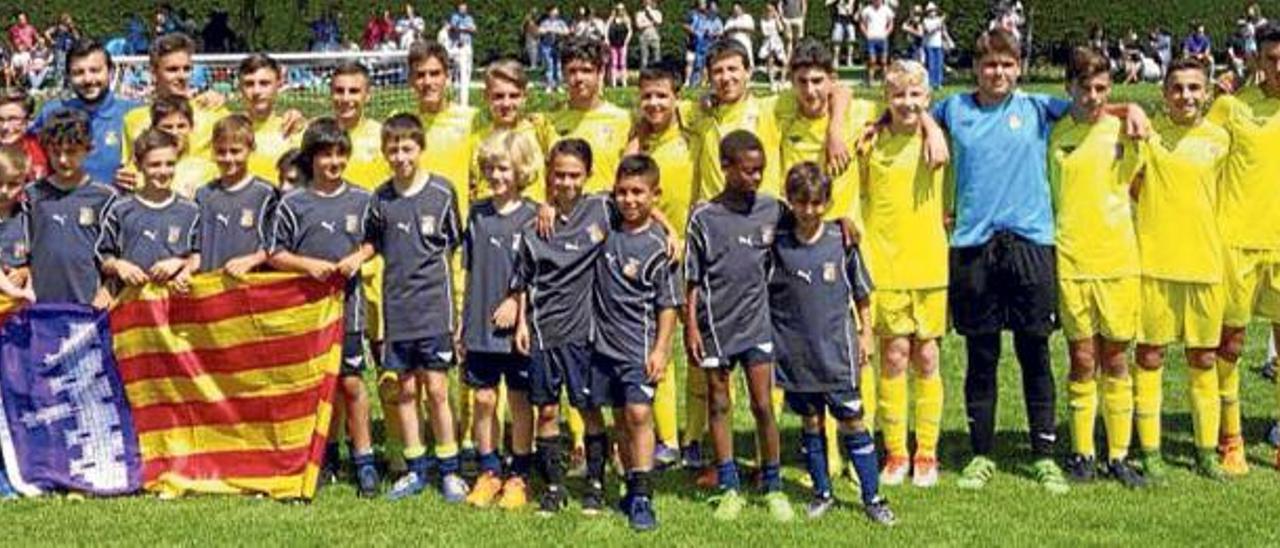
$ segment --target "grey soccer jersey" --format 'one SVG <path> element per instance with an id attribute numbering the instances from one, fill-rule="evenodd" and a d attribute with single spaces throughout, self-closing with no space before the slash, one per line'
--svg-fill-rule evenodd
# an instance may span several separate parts
<path id="1" fill-rule="evenodd" d="M 520 248 L 512 281 L 512 290 L 528 290 L 528 319 L 535 348 L 547 349 L 570 343 L 589 343 L 593 331 L 592 292 L 594 273 L 594 261 L 608 233 L 612 216 L 612 207 L 608 197 L 601 194 L 581 197 L 571 212 L 559 218 L 551 238 L 545 239 L 538 236 L 534 227 L 526 227 L 522 232 Z"/>
<path id="2" fill-rule="evenodd" d="M 27 186 L 25 192 L 30 210 L 30 259 L 33 287 L 39 301 L 91 304 L 100 284 L 101 278 L 96 255 L 96 246 L 100 233 L 101 219 L 108 207 L 116 199 L 116 192 L 111 186 L 91 181 L 69 190 L 59 188 L 45 178 Z"/>
<path id="3" fill-rule="evenodd" d="M 689 216 L 685 275 L 688 283 L 697 287 L 699 292 L 696 315 L 707 357 L 723 360 L 750 349 L 760 347 L 768 348 L 772 343 L 767 294 L 767 275 L 775 230 L 783 212 L 782 206 L 777 200 L 759 193 L 743 210 L 731 208 L 718 198 L 697 206 Z"/>
<path id="4" fill-rule="evenodd" d="M 258 252 L 269 248 L 271 215 L 278 198 L 278 192 L 269 182 L 253 177 L 233 188 L 229 188 L 219 182 L 214 182 L 197 189 L 195 200 L 199 207 L 202 221 L 200 230 L 201 272 L 215 271 L 224 267 L 229 260 Z"/>
<path id="5" fill-rule="evenodd" d="M 29 228 L 29 216 L 24 204 L 20 203 L 14 206 L 10 216 L 0 220 L 0 263 L 6 270 L 20 268 L 28 265 L 30 248 L 28 240 Z"/>
<path id="6" fill-rule="evenodd" d="M 596 319 L 595 351 L 617 362 L 643 367 L 654 345 L 657 333 L 657 315 L 660 310 L 677 307 L 682 302 L 680 276 L 671 263 L 666 248 L 666 233 L 659 226 L 651 225 L 635 233 L 616 228 L 608 235 L 603 251 L 596 260 L 595 272 L 594 311 Z"/>
<path id="7" fill-rule="evenodd" d="M 491 318 L 499 304 L 507 296 L 523 228 L 531 223 L 536 216 L 538 205 L 530 200 L 521 200 L 517 208 L 507 214 L 499 214 L 491 200 L 486 199 L 473 204 L 470 211 L 463 240 L 463 267 L 467 272 L 462 331 L 466 349 L 471 352 L 506 353 L 512 352 L 512 329 L 500 330 L 493 325 Z"/>
<path id="8" fill-rule="evenodd" d="M 345 182 L 332 194 L 322 194 L 311 188 L 298 188 L 283 196 L 275 213 L 273 223 L 272 252 L 286 250 L 297 255 L 335 262 L 357 251 L 366 239 L 366 226 L 372 195 L 367 191 Z M 361 333 L 365 325 L 362 293 L 358 274 L 347 280 L 345 291 L 346 296 L 344 310 L 346 333 Z"/>
<path id="9" fill-rule="evenodd" d="M 856 386 L 856 377 L 853 373 L 859 351 L 851 314 L 850 302 L 866 300 L 873 287 L 858 248 L 846 251 L 841 230 L 837 224 L 825 222 L 816 242 L 801 242 L 791 230 L 780 230 L 773 248 L 773 261 L 769 285 L 770 308 L 777 353 L 779 383 L 784 390 L 795 392 L 827 392 Z"/>
<path id="10" fill-rule="evenodd" d="M 160 204 L 147 203 L 135 196 L 128 196 L 115 201 L 107 211 L 102 224 L 102 230 L 97 247 L 100 261 L 104 262 L 109 258 L 116 258 L 132 263 L 145 271 L 161 260 L 177 257 L 186 257 L 199 252 L 199 210 L 194 202 L 173 194 L 167 202 Z"/>
<path id="11" fill-rule="evenodd" d="M 452 334 L 455 329 L 451 258 L 461 239 L 456 198 L 450 182 L 432 175 L 422 188 L 409 195 L 399 193 L 392 182 L 384 183 L 374 194 L 369 217 L 369 237 L 385 262 L 383 297 L 387 341 L 404 341 Z"/>

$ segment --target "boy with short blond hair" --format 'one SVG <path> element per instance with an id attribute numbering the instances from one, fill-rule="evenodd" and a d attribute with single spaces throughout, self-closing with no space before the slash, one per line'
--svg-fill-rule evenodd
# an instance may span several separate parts
<path id="1" fill-rule="evenodd" d="M 198 189 L 195 198 L 203 220 L 200 231 L 201 261 L 199 268 L 201 272 L 222 270 L 234 277 L 241 277 L 266 262 L 269 242 L 271 216 L 280 195 L 269 182 L 254 174 L 250 168 L 256 140 L 252 121 L 244 114 L 234 114 L 215 123 L 212 139 L 212 149 L 220 177 Z"/>

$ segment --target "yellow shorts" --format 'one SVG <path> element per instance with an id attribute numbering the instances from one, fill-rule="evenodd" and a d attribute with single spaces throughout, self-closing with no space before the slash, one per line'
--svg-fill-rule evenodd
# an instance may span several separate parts
<path id="1" fill-rule="evenodd" d="M 1188 348 L 1215 348 L 1219 345 L 1225 302 L 1225 293 L 1221 284 L 1182 282 L 1143 277 L 1141 281 L 1141 320 L 1139 324 L 1137 341 L 1141 344 L 1162 346 L 1182 341 Z"/>
<path id="2" fill-rule="evenodd" d="M 1077 341 L 1099 336 L 1111 341 L 1129 341 L 1135 338 L 1140 296 L 1139 277 L 1129 277 L 1093 280 L 1059 280 L 1060 302 L 1060 313 L 1064 334 L 1068 341 Z"/>
<path id="3" fill-rule="evenodd" d="M 875 305 L 872 310 L 873 328 L 878 336 L 914 336 L 921 339 L 930 339 L 942 337 L 946 331 L 947 309 L 947 288 L 937 288 L 906 290 L 877 290 L 874 294 Z"/>
<path id="4" fill-rule="evenodd" d="M 1280 252 L 1273 250 L 1251 250 L 1228 247 L 1224 255 L 1224 286 L 1226 294 L 1226 301 L 1223 321 L 1224 325 L 1235 327 L 1246 327 L 1254 314 L 1273 323 L 1280 322 Z"/>
<path id="5" fill-rule="evenodd" d="M 384 263 L 381 257 L 375 257 L 363 265 L 361 269 L 361 288 L 365 297 L 366 329 L 366 337 L 372 341 L 383 341 L 384 323 L 382 305 L 382 295 Z"/>

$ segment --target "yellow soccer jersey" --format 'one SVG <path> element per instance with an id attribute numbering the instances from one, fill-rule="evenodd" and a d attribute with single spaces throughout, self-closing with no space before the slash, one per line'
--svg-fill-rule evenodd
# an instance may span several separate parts
<path id="1" fill-rule="evenodd" d="M 658 200 L 658 208 L 677 232 L 679 239 L 685 239 L 687 221 L 694 198 L 695 185 L 693 160 L 696 156 L 696 150 L 690 137 L 678 124 L 672 123 L 665 131 L 646 139 L 641 144 L 642 149 L 653 158 L 659 167 L 661 193 Z"/>
<path id="2" fill-rule="evenodd" d="M 477 111 L 475 108 L 451 104 L 438 113 L 419 112 L 418 115 L 424 127 L 426 145 L 419 162 L 420 168 L 443 177 L 452 183 L 458 202 L 459 212 L 467 212 L 472 192 L 470 182 L 470 164 L 474 151 L 476 132 Z"/>
<path id="3" fill-rule="evenodd" d="M 188 199 L 193 199 L 197 190 L 201 187 L 219 178 L 220 173 L 215 163 L 203 157 L 186 154 L 175 164 L 174 178 L 171 188 L 178 194 Z"/>
<path id="4" fill-rule="evenodd" d="M 606 192 L 612 188 L 616 170 L 623 152 L 629 139 L 631 124 L 631 115 L 625 110 L 611 103 L 603 101 L 591 110 L 581 111 L 563 107 L 549 114 L 548 119 L 555 135 L 553 141 L 547 144 L 548 150 L 557 140 L 574 137 L 583 139 L 591 145 L 593 160 L 593 167 L 591 176 L 584 185 L 584 193 Z"/>
<path id="5" fill-rule="evenodd" d="M 863 240 L 868 256 L 867 264 L 877 289 L 901 291 L 945 287 L 948 282 L 948 242 L 944 224 L 944 171 L 931 169 L 923 161 L 923 137 L 918 134 L 901 135 L 886 133 L 879 136 L 875 144 L 864 159 L 863 179 L 865 234 Z"/>
<path id="6" fill-rule="evenodd" d="M 1095 123 L 1079 122 L 1071 117 L 1062 118 L 1055 126 L 1050 137 L 1048 154 L 1051 191 L 1056 215 L 1056 239 L 1059 275 L 1064 279 L 1103 279 L 1138 275 L 1140 266 L 1129 191 L 1134 174 L 1140 163 L 1135 145 L 1122 137 L 1122 123 L 1118 118 L 1107 116 Z"/>
<path id="7" fill-rule="evenodd" d="M 816 162 L 825 169 L 826 163 L 826 140 L 830 117 L 825 115 L 815 119 L 796 114 L 781 129 L 781 176 L 784 184 L 787 171 L 801 162 Z M 824 217 L 827 221 L 839 218 L 848 218 L 853 220 L 857 226 L 862 227 L 861 199 L 859 190 L 859 160 L 855 158 L 855 162 L 839 177 L 832 181 L 832 205 Z M 867 124 L 875 121 L 880 109 L 874 102 L 854 99 L 849 105 L 845 122 L 849 144 L 856 142 Z"/>
<path id="8" fill-rule="evenodd" d="M 736 104 L 716 106 L 711 113 L 696 112 L 692 117 L 691 127 L 699 150 L 697 169 L 698 191 L 695 195 L 698 201 L 707 200 L 719 194 L 724 188 L 724 176 L 720 163 L 720 141 L 725 135 L 740 129 L 754 132 L 765 148 L 765 171 L 759 191 L 775 197 L 782 197 L 782 172 L 780 158 L 780 126 L 788 125 L 788 120 L 795 115 L 794 97 L 788 94 L 764 97 L 748 96 Z"/>
<path id="9" fill-rule="evenodd" d="M 1280 221 L 1276 214 L 1280 209 L 1280 98 L 1268 97 L 1257 86 L 1250 86 L 1234 96 L 1222 96 L 1215 101 L 1208 115 L 1208 120 L 1224 128 L 1231 136 L 1231 147 L 1219 187 L 1218 217 L 1222 237 L 1226 245 L 1249 249 L 1280 249 Z"/>
<path id="10" fill-rule="evenodd" d="M 218 121 L 231 113 L 224 107 L 209 109 L 202 107 L 196 102 L 192 100 L 193 122 L 192 130 L 188 137 L 188 153 L 212 160 L 211 142 L 213 127 Z M 124 118 L 125 142 L 121 145 L 122 157 L 127 165 L 132 163 L 132 144 L 146 130 L 151 127 L 150 110 L 150 104 L 137 107 L 129 111 Z"/>
<path id="11" fill-rule="evenodd" d="M 274 114 L 265 120 L 253 122 L 254 140 L 254 149 L 248 160 L 248 172 L 275 185 L 279 185 L 277 163 L 280 158 L 291 149 L 300 147 L 303 132 L 299 131 L 290 136 L 285 135 L 282 116 Z"/>
<path id="12" fill-rule="evenodd" d="M 542 151 L 547 148 L 548 136 L 554 133 L 550 128 L 545 119 L 538 115 L 533 115 L 518 122 L 514 131 L 525 135 L 532 139 L 536 146 L 534 153 L 534 169 L 530 183 L 522 192 L 522 196 L 540 203 L 546 201 L 545 182 L 545 158 Z M 480 144 L 496 131 L 492 123 L 487 123 L 477 133 L 470 169 L 473 192 L 477 200 L 490 197 L 492 193 L 491 188 L 481 169 L 479 159 Z"/>
<path id="13" fill-rule="evenodd" d="M 1223 265 L 1222 244 L 1215 214 L 1217 187 L 1231 144 L 1230 136 L 1223 128 L 1206 121 L 1194 126 L 1178 126 L 1162 115 L 1155 122 L 1157 135 L 1139 145 L 1145 167 L 1136 209 L 1137 229 L 1143 276 L 1171 281 L 1213 283 L 1221 281 Z"/>
<path id="14" fill-rule="evenodd" d="M 353 149 L 343 176 L 346 180 L 360 187 L 371 191 L 389 179 L 393 174 L 381 150 L 381 123 L 367 118 L 362 118 L 354 128 L 347 132 Z"/>

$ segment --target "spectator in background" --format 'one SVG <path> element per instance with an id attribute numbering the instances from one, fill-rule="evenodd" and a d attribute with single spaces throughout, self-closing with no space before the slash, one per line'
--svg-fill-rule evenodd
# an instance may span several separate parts
<path id="1" fill-rule="evenodd" d="M 562 84 L 562 78 L 559 57 L 559 44 L 569 33 L 569 28 L 567 23 L 560 15 L 559 7 L 553 5 L 549 7 L 547 13 L 539 23 L 538 28 L 540 57 L 543 65 L 546 82 L 546 89 L 548 93 L 555 91 Z"/>
<path id="2" fill-rule="evenodd" d="M 469 102 L 468 98 L 474 58 L 473 45 L 473 37 L 477 29 L 474 19 L 468 10 L 468 5 L 464 2 L 459 2 L 454 13 L 450 17 L 448 23 L 450 41 L 452 45 L 451 52 L 453 56 L 452 66 L 456 74 L 455 81 L 458 87 L 456 96 L 461 105 L 467 106 Z"/>
<path id="3" fill-rule="evenodd" d="M 1182 41 L 1183 56 L 1187 58 L 1195 59 L 1201 62 L 1205 67 L 1212 67 L 1213 60 L 1212 55 L 1212 44 L 1211 40 L 1205 31 L 1204 25 L 1200 23 L 1196 23 L 1192 25 L 1192 32 Z M 1209 74 L 1214 74 L 1211 70 Z"/>
<path id="4" fill-rule="evenodd" d="M 1141 42 L 1136 31 L 1131 28 L 1125 35 L 1124 39 L 1120 41 L 1120 47 L 1124 77 L 1123 84 L 1129 84 L 1141 82 L 1143 60 L 1143 55 Z"/>
<path id="5" fill-rule="evenodd" d="M 1169 32 L 1162 27 L 1156 26 L 1151 29 L 1148 39 L 1148 46 L 1154 56 L 1159 66 L 1159 78 L 1163 78 L 1167 71 L 1172 59 L 1173 52 L 1172 37 Z"/>
<path id="6" fill-rule="evenodd" d="M 686 36 L 685 70 L 684 87 L 689 87 L 693 79 L 694 72 L 698 63 L 697 54 L 700 42 L 698 32 L 703 26 L 702 19 L 707 15 L 707 0 L 697 0 L 686 16 L 682 29 Z"/>
<path id="7" fill-rule="evenodd" d="M 908 35 L 910 42 L 909 54 L 908 58 L 919 63 L 924 64 L 923 38 L 924 34 L 923 27 L 923 20 L 924 14 L 922 6 L 917 4 L 912 6 L 909 17 L 903 23 L 901 27 L 902 31 Z"/>
<path id="8" fill-rule="evenodd" d="M 826 0 L 827 6 L 831 9 L 833 61 L 838 69 L 841 65 L 841 46 L 845 48 L 844 67 L 852 67 L 857 38 L 856 31 L 856 0 Z"/>
<path id="9" fill-rule="evenodd" d="M 390 11 L 384 8 L 380 15 L 371 17 L 365 26 L 361 41 L 361 47 L 365 50 L 377 50 L 388 49 L 384 46 L 395 41 L 394 24 Z"/>
<path id="10" fill-rule="evenodd" d="M 146 30 L 146 24 L 142 17 L 137 14 L 134 14 L 128 18 L 124 40 L 124 53 L 129 55 L 144 54 L 148 51 L 149 45 L 149 41 Z"/>
<path id="11" fill-rule="evenodd" d="M 864 7 L 859 16 L 860 30 L 866 38 L 866 45 L 868 56 L 866 81 L 869 86 L 874 85 L 876 71 L 882 71 L 887 63 L 890 36 L 894 27 L 895 12 L 881 0 L 872 0 L 872 2 Z"/>
<path id="12" fill-rule="evenodd" d="M 573 35 L 594 41 L 601 42 L 605 41 L 607 33 L 607 28 L 603 20 L 598 17 L 593 9 L 586 6 L 580 6 L 578 12 L 577 18 L 574 22 L 572 31 Z"/>
<path id="13" fill-rule="evenodd" d="M 238 38 L 230 26 L 229 14 L 226 10 L 218 9 L 211 12 L 208 21 L 200 33 L 204 53 L 229 53 L 241 50 Z"/>
<path id="14" fill-rule="evenodd" d="M 929 2 L 925 8 L 925 13 L 922 23 L 923 39 L 922 39 L 925 57 L 925 64 L 928 72 L 930 87 L 936 90 L 940 88 L 943 84 L 945 72 L 945 55 L 949 39 L 949 35 L 946 24 L 946 16 L 934 2 Z"/>
<path id="15" fill-rule="evenodd" d="M 400 50 L 408 50 L 413 43 L 424 38 L 426 28 L 424 19 L 416 13 L 411 3 L 406 3 L 404 7 L 404 15 L 396 21 L 395 27 L 395 31 L 398 37 L 398 45 Z"/>
<path id="16" fill-rule="evenodd" d="M 758 60 L 764 67 L 772 91 L 778 91 L 784 79 L 784 73 L 788 58 L 788 54 L 783 36 L 786 32 L 786 24 L 774 4 L 766 4 L 760 22 L 760 27 L 762 35 L 762 45 L 757 56 Z"/>
<path id="17" fill-rule="evenodd" d="M 753 47 L 753 37 L 755 30 L 755 20 L 743 7 L 740 2 L 736 2 L 732 5 L 730 17 L 725 20 L 724 27 L 724 32 L 726 36 L 742 44 L 748 54 L 748 74 L 754 73 L 755 65 L 755 51 Z"/>
<path id="18" fill-rule="evenodd" d="M 44 35 L 52 47 L 54 58 L 53 70 L 60 83 L 65 73 L 66 63 L 66 55 L 76 40 L 80 38 L 80 33 L 74 20 L 68 12 L 62 12 L 55 24 L 46 29 Z"/>
<path id="19" fill-rule="evenodd" d="M 656 63 L 662 58 L 661 49 L 660 27 L 663 23 L 663 15 L 656 5 L 656 0 L 644 0 L 642 7 L 635 13 L 635 28 L 639 33 L 640 59 L 640 69 L 645 69 L 652 63 Z"/>
<path id="20" fill-rule="evenodd" d="M 706 68 L 706 56 L 710 48 L 719 38 L 723 32 L 723 23 L 719 17 L 717 5 L 713 2 L 706 2 L 700 1 L 699 4 L 702 8 L 699 17 L 691 20 L 694 40 L 694 51 L 692 71 L 686 87 L 691 87 L 699 83 Z"/>
<path id="21" fill-rule="evenodd" d="M 310 29 L 312 37 L 311 50 L 318 52 L 336 51 L 341 49 L 341 37 L 340 22 L 342 13 L 331 7 L 321 16 L 310 23 Z"/>
<path id="22" fill-rule="evenodd" d="M 786 44 L 788 56 L 794 48 L 795 43 L 805 35 L 805 21 L 807 16 L 808 6 L 808 0 L 779 0 L 778 9 L 786 25 L 784 33 L 787 40 Z"/>
<path id="23" fill-rule="evenodd" d="M 1025 23 L 1023 7 L 1021 0 L 1010 4 L 1003 2 L 998 8 L 990 26 L 991 29 L 1000 28 L 1013 35 L 1016 40 L 1022 41 L 1022 28 Z"/>
<path id="24" fill-rule="evenodd" d="M 36 137 L 26 131 L 34 111 L 34 99 L 20 87 L 0 87 L 0 150 L 10 150 L 24 155 L 27 159 L 26 181 L 30 182 L 43 177 L 48 173 L 47 159 Z"/>
<path id="25" fill-rule="evenodd" d="M 610 56 L 608 78 L 611 84 L 616 87 L 622 87 L 626 85 L 627 71 L 627 53 L 633 33 L 633 27 L 631 19 L 624 4 L 619 2 L 615 7 L 606 23 Z"/>
<path id="26" fill-rule="evenodd" d="M 10 61 L 11 66 L 19 73 L 24 72 L 31 59 L 31 55 L 37 44 L 40 34 L 36 27 L 29 22 L 27 14 L 23 11 L 18 11 L 15 17 L 15 23 L 8 28 L 8 37 L 11 48 Z"/>
<path id="27" fill-rule="evenodd" d="M 522 27 L 524 47 L 526 58 L 526 67 L 530 69 L 540 66 L 539 53 L 538 8 L 531 8 L 526 14 L 522 22 Z"/>
<path id="28" fill-rule="evenodd" d="M 53 54 L 46 40 L 42 36 L 37 39 L 35 48 L 30 53 L 30 58 L 25 68 L 25 85 L 28 90 L 34 91 L 43 89 L 48 84 L 52 84 L 53 80 L 49 78 L 51 74 L 53 59 Z"/>

